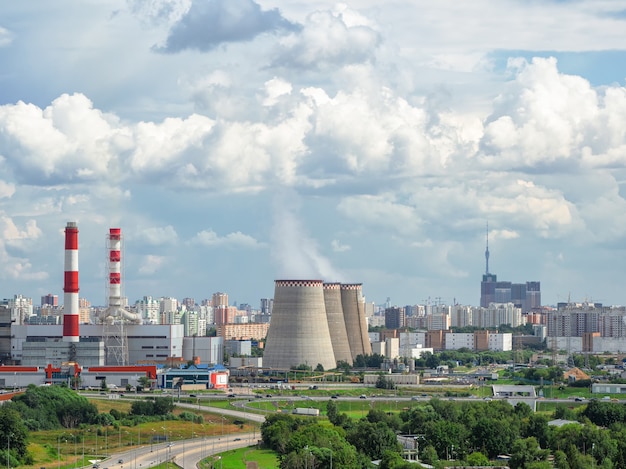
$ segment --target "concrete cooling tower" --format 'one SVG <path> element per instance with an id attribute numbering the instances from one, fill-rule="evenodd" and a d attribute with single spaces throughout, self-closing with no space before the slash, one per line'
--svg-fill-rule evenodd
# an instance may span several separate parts
<path id="1" fill-rule="evenodd" d="M 264 367 L 287 370 L 302 364 L 308 365 L 314 370 L 319 363 L 326 369 L 336 369 L 336 363 L 325 309 L 323 285 L 322 280 L 275 280 L 274 304 L 271 321 L 267 335 L 263 363 Z"/>
<path id="2" fill-rule="evenodd" d="M 364 299 L 362 295 L 362 284 L 341 284 L 341 299 L 346 330 L 353 361 L 359 355 L 371 355 L 372 352 L 368 334 L 367 324 L 365 316 L 365 306 Z"/>
<path id="3" fill-rule="evenodd" d="M 336 361 L 344 361 L 351 365 L 353 364 L 352 354 L 351 353 L 344 318 L 341 298 L 340 283 L 324 283 L 323 286 L 325 307 L 331 340 Z"/>

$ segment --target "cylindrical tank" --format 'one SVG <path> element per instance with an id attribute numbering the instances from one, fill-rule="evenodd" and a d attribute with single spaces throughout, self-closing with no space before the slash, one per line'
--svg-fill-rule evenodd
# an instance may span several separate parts
<path id="1" fill-rule="evenodd" d="M 351 353 L 353 360 L 359 355 L 372 355 L 371 345 L 369 339 L 365 314 L 365 306 L 364 299 L 362 295 L 362 284 L 341 284 L 341 297 L 344 319 Z"/>
<path id="2" fill-rule="evenodd" d="M 344 319 L 341 298 L 340 283 L 323 283 L 325 308 L 331 340 L 336 361 L 344 361 L 351 365 L 353 364 L 352 354 L 351 353 Z"/>
<path id="3" fill-rule="evenodd" d="M 334 369 L 336 365 L 324 302 L 323 282 L 319 280 L 275 280 L 274 304 L 270 326 L 268 330 L 262 366 L 274 369 L 288 370 L 303 364 L 315 369 L 319 363 L 326 369 Z"/>

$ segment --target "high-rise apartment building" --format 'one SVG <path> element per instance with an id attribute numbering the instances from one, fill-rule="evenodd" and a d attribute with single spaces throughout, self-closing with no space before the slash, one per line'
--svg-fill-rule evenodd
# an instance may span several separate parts
<path id="1" fill-rule="evenodd" d="M 385 309 L 385 329 L 399 329 L 405 327 L 405 313 L 404 308 L 393 306 Z"/>
<path id="2" fill-rule="evenodd" d="M 217 292 L 212 295 L 212 306 L 215 308 L 222 306 L 228 306 L 228 294 L 226 293 L 221 292 Z"/>
<path id="3" fill-rule="evenodd" d="M 142 300 L 136 301 L 135 306 L 135 311 L 140 314 L 143 319 L 144 323 L 149 324 L 160 324 L 160 305 L 159 300 L 155 299 L 150 296 L 144 296 Z"/>
<path id="4" fill-rule="evenodd" d="M 58 305 L 58 295 L 54 295 L 50 293 L 49 294 L 42 296 L 41 297 L 41 306 L 47 305 L 55 307 L 59 306 Z"/>

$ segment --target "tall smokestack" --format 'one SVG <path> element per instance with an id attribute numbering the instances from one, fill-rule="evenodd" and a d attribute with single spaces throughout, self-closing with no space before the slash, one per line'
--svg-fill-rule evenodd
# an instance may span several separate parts
<path id="1" fill-rule="evenodd" d="M 79 286 L 78 255 L 78 230 L 76 222 L 68 222 L 65 231 L 65 248 L 64 279 L 64 306 L 63 329 L 63 342 L 79 342 L 79 296 L 78 298 Z"/>
<path id="2" fill-rule="evenodd" d="M 109 293 L 108 306 L 112 309 L 121 309 L 121 228 L 110 228 L 109 233 Z"/>
<path id="3" fill-rule="evenodd" d="M 263 365 L 268 368 L 287 370 L 300 365 L 307 365 L 314 369 L 320 364 L 325 369 L 334 369 L 336 364 L 325 307 L 323 285 L 322 280 L 275 280 L 274 304 L 270 326 L 267 333 L 266 344 L 263 360 Z"/>

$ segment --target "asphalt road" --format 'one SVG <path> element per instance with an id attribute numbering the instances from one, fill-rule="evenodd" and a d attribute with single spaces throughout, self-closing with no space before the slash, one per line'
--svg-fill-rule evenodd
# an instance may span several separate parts
<path id="1" fill-rule="evenodd" d="M 100 462 L 100 469 L 142 469 L 149 468 L 172 459 L 174 463 L 185 469 L 195 469 L 198 462 L 211 455 L 234 449 L 255 445 L 259 435 L 255 433 L 243 433 L 216 437 L 181 440 L 165 443 L 143 446 L 129 451 L 112 454 L 109 458 Z"/>

